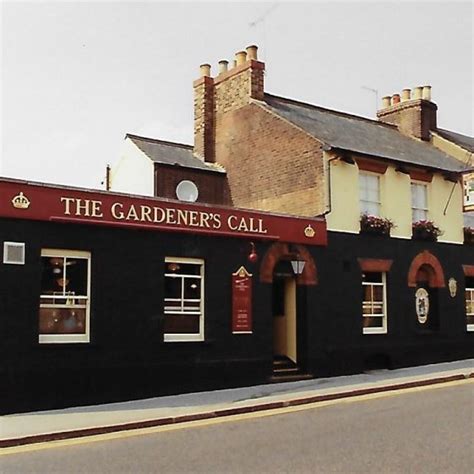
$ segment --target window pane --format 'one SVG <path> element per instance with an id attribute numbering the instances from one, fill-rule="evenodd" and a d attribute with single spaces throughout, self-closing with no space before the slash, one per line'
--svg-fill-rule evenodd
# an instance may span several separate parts
<path id="1" fill-rule="evenodd" d="M 363 275 L 363 281 L 366 282 L 382 283 L 383 279 L 382 278 L 382 273 L 378 272 L 365 272 Z"/>
<path id="2" fill-rule="evenodd" d="M 422 220 L 427 220 L 427 211 L 422 209 L 413 209 L 413 222 L 416 222 Z"/>
<path id="3" fill-rule="evenodd" d="M 372 297 L 373 292 L 372 287 L 371 285 L 364 285 L 363 287 L 364 295 L 363 300 L 364 298 L 364 302 L 371 302 L 373 298 Z"/>
<path id="4" fill-rule="evenodd" d="M 378 302 L 382 302 L 383 300 L 383 287 L 379 285 L 373 287 L 373 295 L 374 301 Z"/>
<path id="5" fill-rule="evenodd" d="M 200 332 L 199 323 L 200 319 L 200 315 L 170 315 L 165 315 L 164 328 L 164 332 L 167 334 L 195 334 Z"/>
<path id="6" fill-rule="evenodd" d="M 187 277 L 184 281 L 184 298 L 187 299 L 200 299 L 201 291 L 201 283 L 200 279 L 188 278 Z"/>
<path id="7" fill-rule="evenodd" d="M 60 257 L 41 257 L 42 270 L 41 289 L 41 294 L 45 295 L 50 294 L 58 294 L 63 293 L 63 287 L 58 283 L 62 282 L 63 274 L 64 262 L 64 258 Z"/>
<path id="8" fill-rule="evenodd" d="M 181 299 L 182 277 L 176 276 L 178 277 L 173 277 L 165 276 L 165 299 L 172 298 L 176 298 Z"/>
<path id="9" fill-rule="evenodd" d="M 86 328 L 86 309 L 78 308 L 40 308 L 39 329 L 40 334 L 85 334 Z"/>
<path id="10" fill-rule="evenodd" d="M 363 317 L 363 326 L 367 328 L 367 327 L 376 328 L 382 328 L 383 326 L 383 318 L 381 317 Z"/>
<path id="11" fill-rule="evenodd" d="M 70 292 L 75 295 L 87 296 L 87 282 L 88 264 L 88 260 L 79 258 L 72 258 L 66 257 L 66 280 L 64 283 L 64 290 Z"/>
<path id="12" fill-rule="evenodd" d="M 88 296 L 87 292 L 88 284 L 88 260 L 79 258 L 49 257 L 41 257 L 42 267 L 41 295 L 57 295 L 64 294 L 80 296 Z M 63 302 L 56 301 L 55 304 L 63 304 Z"/>

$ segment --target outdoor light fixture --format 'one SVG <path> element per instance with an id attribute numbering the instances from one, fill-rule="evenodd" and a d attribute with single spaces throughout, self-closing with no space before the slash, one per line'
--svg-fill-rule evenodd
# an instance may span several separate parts
<path id="1" fill-rule="evenodd" d="M 258 259 L 258 254 L 256 253 L 255 246 L 253 242 L 250 242 L 251 247 L 251 251 L 249 255 L 248 254 L 248 259 L 251 263 L 255 263 Z"/>
<path id="2" fill-rule="evenodd" d="M 301 275 L 303 272 L 305 265 L 306 261 L 297 259 L 293 260 L 291 260 L 291 264 L 293 271 L 295 275 Z"/>

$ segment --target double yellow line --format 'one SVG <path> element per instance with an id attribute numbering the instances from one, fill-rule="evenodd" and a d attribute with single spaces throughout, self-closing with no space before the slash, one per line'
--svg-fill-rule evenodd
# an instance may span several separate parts
<path id="1" fill-rule="evenodd" d="M 7 455 L 31 452 L 41 450 L 58 448 L 86 444 L 94 442 L 100 442 L 173 431 L 191 428 L 197 428 L 231 422 L 235 422 L 272 416 L 292 413 L 340 404 L 347 404 L 389 397 L 404 394 L 413 393 L 474 383 L 474 379 L 469 379 L 416 387 L 406 388 L 351 397 L 318 402 L 254 412 L 180 423 L 176 424 L 136 429 L 69 439 L 37 443 L 20 446 L 4 448 L 0 448 L 0 457 Z"/>

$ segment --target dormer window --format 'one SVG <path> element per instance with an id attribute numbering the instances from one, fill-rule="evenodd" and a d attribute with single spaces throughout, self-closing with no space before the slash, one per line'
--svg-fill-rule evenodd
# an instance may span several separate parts
<path id="1" fill-rule="evenodd" d="M 411 185 L 412 211 L 412 222 L 416 222 L 424 220 L 428 220 L 428 209 L 427 188 L 427 184 L 421 183 L 412 182 Z"/>
<path id="2" fill-rule="evenodd" d="M 359 173 L 359 188 L 360 208 L 361 214 L 380 216 L 380 179 L 378 175 L 366 173 Z"/>

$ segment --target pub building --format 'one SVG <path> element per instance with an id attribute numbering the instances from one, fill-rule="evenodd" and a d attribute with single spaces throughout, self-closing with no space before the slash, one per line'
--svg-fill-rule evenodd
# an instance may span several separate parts
<path id="1" fill-rule="evenodd" d="M 413 243 L 416 248 L 374 246 L 374 240 L 328 234 L 324 217 L 297 217 L 218 206 L 4 179 L 0 179 L 0 239 L 3 252 L 0 268 L 1 356 L 1 413 L 7 413 L 99 403 L 286 380 L 354 373 L 373 367 L 392 367 L 472 357 L 472 334 L 466 328 L 474 329 L 472 315 L 466 319 L 465 304 L 474 297 L 463 288 L 474 288 L 474 262 L 471 253 Z M 445 273 L 453 278 L 447 288 Z"/>
<path id="2" fill-rule="evenodd" d="M 463 211 L 474 211 L 472 190 L 461 181 L 472 168 L 473 138 L 439 128 L 430 86 L 420 86 L 384 98 L 376 121 L 269 94 L 264 90 L 265 64 L 258 60 L 256 45 L 237 53 L 235 66 L 220 60 L 218 74 L 212 77 L 210 64 L 200 65 L 200 77 L 194 83 L 194 145 L 188 145 L 127 134 L 119 162 L 107 171 L 106 192 L 0 178 L 0 371 L 1 375 L 0 412 L 9 413 L 92 404 L 254 384 L 359 373 L 367 369 L 404 367 L 474 357 L 474 230 Z"/>
<path id="3" fill-rule="evenodd" d="M 287 364 L 309 373 L 309 358 L 304 321 L 306 314 L 307 286 L 315 283 L 314 254 L 326 245 L 327 236 L 324 218 L 298 218 L 268 213 L 244 211 L 234 208 L 63 187 L 6 179 L 0 179 L 0 235 L 3 254 L 0 267 L 1 351 L 2 389 L 0 395 L 2 413 L 7 413 L 139 398 L 189 391 L 266 382 L 273 376 L 273 344 Z M 272 276 L 280 271 L 285 283 L 272 295 Z M 271 251 L 275 243 L 288 249 L 284 256 Z M 277 323 L 274 342 L 272 328 L 277 318 Z M 281 311 L 273 318 L 273 307 Z M 300 353 L 299 343 L 307 352 Z"/>

